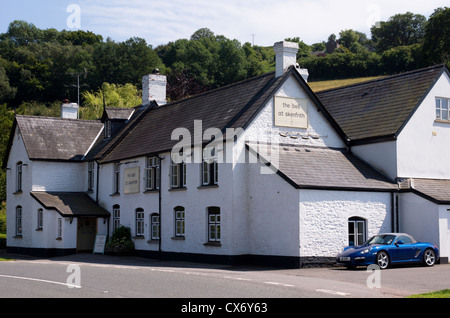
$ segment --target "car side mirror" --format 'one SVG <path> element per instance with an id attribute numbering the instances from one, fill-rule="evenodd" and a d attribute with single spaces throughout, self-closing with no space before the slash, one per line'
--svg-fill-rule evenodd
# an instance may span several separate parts
<path id="1" fill-rule="evenodd" d="M 404 243 L 404 241 L 400 240 L 398 241 L 396 241 L 395 245 L 399 246 L 397 245 L 403 245 Z"/>

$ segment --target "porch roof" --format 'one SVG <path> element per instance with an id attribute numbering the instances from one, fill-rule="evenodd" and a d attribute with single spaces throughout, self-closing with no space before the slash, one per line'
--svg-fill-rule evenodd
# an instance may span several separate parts
<path id="1" fill-rule="evenodd" d="M 55 210 L 64 217 L 109 217 L 110 213 L 101 207 L 84 192 L 31 192 L 31 196 L 43 206 L 46 210 Z"/>

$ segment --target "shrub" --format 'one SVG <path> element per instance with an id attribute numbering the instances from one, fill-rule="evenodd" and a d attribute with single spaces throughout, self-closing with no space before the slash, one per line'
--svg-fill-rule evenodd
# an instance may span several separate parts
<path id="1" fill-rule="evenodd" d="M 115 230 L 106 246 L 106 251 L 109 252 L 120 255 L 127 255 L 131 254 L 134 249 L 134 244 L 131 238 L 131 230 L 129 227 L 121 226 Z"/>

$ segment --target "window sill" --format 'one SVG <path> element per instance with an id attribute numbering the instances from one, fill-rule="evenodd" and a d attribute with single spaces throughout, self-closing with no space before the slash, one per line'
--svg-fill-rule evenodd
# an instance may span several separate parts
<path id="1" fill-rule="evenodd" d="M 120 196 L 120 193 L 114 193 L 110 194 L 111 197 L 116 196 Z"/>
<path id="2" fill-rule="evenodd" d="M 43 231 L 43 228 L 37 228 L 36 231 Z"/>
<path id="3" fill-rule="evenodd" d="M 170 188 L 169 191 L 183 191 L 188 189 L 185 187 L 178 187 L 176 188 Z"/>
<path id="4" fill-rule="evenodd" d="M 58 241 L 62 241 L 62 237 L 57 237 L 56 240 Z"/>
<path id="5" fill-rule="evenodd" d="M 436 119 L 435 118 L 434 122 L 439 123 L 450 124 L 450 120 Z"/>
<path id="6" fill-rule="evenodd" d="M 146 238 L 142 235 L 137 235 L 132 237 L 134 239 L 142 239 Z"/>
<path id="7" fill-rule="evenodd" d="M 24 192 L 22 190 L 18 190 L 20 191 L 17 191 L 13 193 L 14 195 L 21 194 Z"/>
<path id="8" fill-rule="evenodd" d="M 159 244 L 159 239 L 150 239 L 152 240 L 148 240 L 147 243 L 150 244 Z"/>
<path id="9" fill-rule="evenodd" d="M 219 242 L 208 242 L 203 244 L 205 246 L 221 247 L 221 243 Z"/>
<path id="10" fill-rule="evenodd" d="M 159 189 L 148 189 L 150 190 L 146 190 L 142 193 L 146 193 L 144 194 L 149 193 L 159 193 Z"/>
<path id="11" fill-rule="evenodd" d="M 13 238 L 21 239 L 24 237 L 21 235 L 17 235 L 13 236 Z"/>
<path id="12" fill-rule="evenodd" d="M 185 240 L 185 237 L 183 236 L 175 236 L 170 239 L 174 240 Z"/>
<path id="13" fill-rule="evenodd" d="M 197 187 L 197 189 L 204 189 L 213 188 L 217 188 L 220 186 L 217 184 L 211 184 L 209 185 L 202 185 Z"/>

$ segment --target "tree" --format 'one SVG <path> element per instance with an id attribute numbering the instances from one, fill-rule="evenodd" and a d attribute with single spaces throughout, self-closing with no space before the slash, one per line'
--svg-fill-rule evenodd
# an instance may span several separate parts
<path id="1" fill-rule="evenodd" d="M 434 13 L 430 17 L 427 25 L 425 29 L 425 33 L 423 47 L 424 52 L 430 61 L 436 63 L 446 63 L 450 67 L 450 8 L 446 7 L 436 9 Z"/>
<path id="2" fill-rule="evenodd" d="M 84 92 L 82 95 L 84 103 L 80 111 L 81 115 L 80 117 L 84 119 L 97 119 L 101 117 L 103 113 L 103 107 L 130 108 L 140 105 L 142 100 L 140 93 L 136 86 L 129 84 L 122 85 L 116 84 L 110 84 L 105 82 L 100 89 L 95 92 Z"/>
<path id="3" fill-rule="evenodd" d="M 422 15 L 408 12 L 404 14 L 397 14 L 393 16 L 386 22 L 382 21 L 371 28 L 372 37 L 376 50 L 380 53 L 394 47 L 411 45 L 422 42 L 425 32 L 426 18 Z"/>

